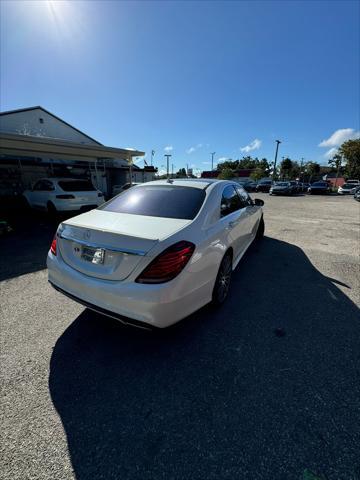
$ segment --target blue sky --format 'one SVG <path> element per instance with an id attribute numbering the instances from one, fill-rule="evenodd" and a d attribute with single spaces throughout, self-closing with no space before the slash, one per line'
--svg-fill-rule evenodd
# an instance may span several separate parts
<path id="1" fill-rule="evenodd" d="M 58 1 L 11 1 L 1 0 L 1 84 L 0 99 L 1 111 L 40 104 L 108 146 L 131 147 L 145 150 L 149 159 L 152 148 L 156 151 L 155 164 L 161 168 L 166 150 L 171 153 L 176 170 L 188 164 L 200 169 L 208 169 L 212 151 L 216 152 L 215 159 L 241 157 L 245 154 L 273 159 L 276 139 L 281 139 L 280 156 L 326 162 L 325 155 L 345 139 L 356 136 L 359 129 L 359 14 L 359 3 L 354 1 L 308 1 L 194 2 Z"/>

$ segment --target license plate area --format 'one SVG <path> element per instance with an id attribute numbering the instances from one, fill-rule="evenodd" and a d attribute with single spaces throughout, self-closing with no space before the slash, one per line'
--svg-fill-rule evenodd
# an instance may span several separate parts
<path id="1" fill-rule="evenodd" d="M 105 250 L 101 248 L 97 248 L 85 246 L 83 246 L 82 249 L 81 254 L 81 258 L 86 261 L 90 262 L 94 264 L 103 264 L 105 259 Z"/>

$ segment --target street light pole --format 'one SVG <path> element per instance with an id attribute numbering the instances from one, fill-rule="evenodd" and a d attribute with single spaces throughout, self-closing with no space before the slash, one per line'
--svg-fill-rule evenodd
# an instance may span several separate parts
<path id="1" fill-rule="evenodd" d="M 278 152 L 279 145 L 281 142 L 280 140 L 276 140 L 276 150 L 274 164 L 274 168 L 272 177 L 273 177 L 272 179 L 274 180 L 274 176 L 276 175 L 276 167 Z"/>
<path id="2" fill-rule="evenodd" d="M 172 156 L 171 154 L 165 154 L 164 156 L 166 157 L 167 163 L 167 178 L 169 178 L 169 158 L 173 157 Z"/>
<path id="3" fill-rule="evenodd" d="M 211 170 L 213 170 L 213 166 L 214 156 L 216 153 L 217 152 L 212 152 L 211 155 L 212 158 L 211 163 Z"/>

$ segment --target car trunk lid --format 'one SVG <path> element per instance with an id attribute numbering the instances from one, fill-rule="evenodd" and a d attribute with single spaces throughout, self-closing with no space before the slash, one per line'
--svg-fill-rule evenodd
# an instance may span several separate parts
<path id="1" fill-rule="evenodd" d="M 158 217 L 150 217 L 97 210 L 93 210 L 63 222 L 59 232 L 59 250 L 65 262 L 75 269 L 87 275 L 108 280 L 123 280 L 129 276 L 145 256 L 149 255 L 153 247 L 160 241 L 175 233 L 189 224 L 191 220 L 182 220 Z"/>

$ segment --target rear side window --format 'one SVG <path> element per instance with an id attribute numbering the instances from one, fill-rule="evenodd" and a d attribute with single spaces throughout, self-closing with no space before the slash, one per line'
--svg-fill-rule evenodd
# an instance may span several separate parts
<path id="1" fill-rule="evenodd" d="M 94 191 L 96 190 L 90 181 L 86 181 L 78 180 L 70 181 L 62 180 L 64 181 L 59 181 L 58 184 L 63 191 L 69 192 L 90 191 Z"/>
<path id="2" fill-rule="evenodd" d="M 237 187 L 236 189 L 241 201 L 241 207 L 243 208 L 247 206 L 252 206 L 253 204 L 251 199 L 247 192 L 241 187 Z"/>
<path id="3" fill-rule="evenodd" d="M 34 187 L 33 190 L 38 191 L 53 191 L 54 189 L 53 183 L 47 180 L 41 180 L 37 182 Z"/>
<path id="4" fill-rule="evenodd" d="M 235 189 L 232 185 L 228 185 L 230 186 L 225 187 L 222 195 L 221 204 L 221 215 L 222 217 L 242 208 L 241 200 Z"/>
<path id="5" fill-rule="evenodd" d="M 98 209 L 120 213 L 168 218 L 185 219 L 192 220 L 198 213 L 202 205 L 206 195 L 204 190 L 192 187 L 187 187 L 160 185 L 147 185 L 149 186 L 134 187 L 123 192 Z"/>

